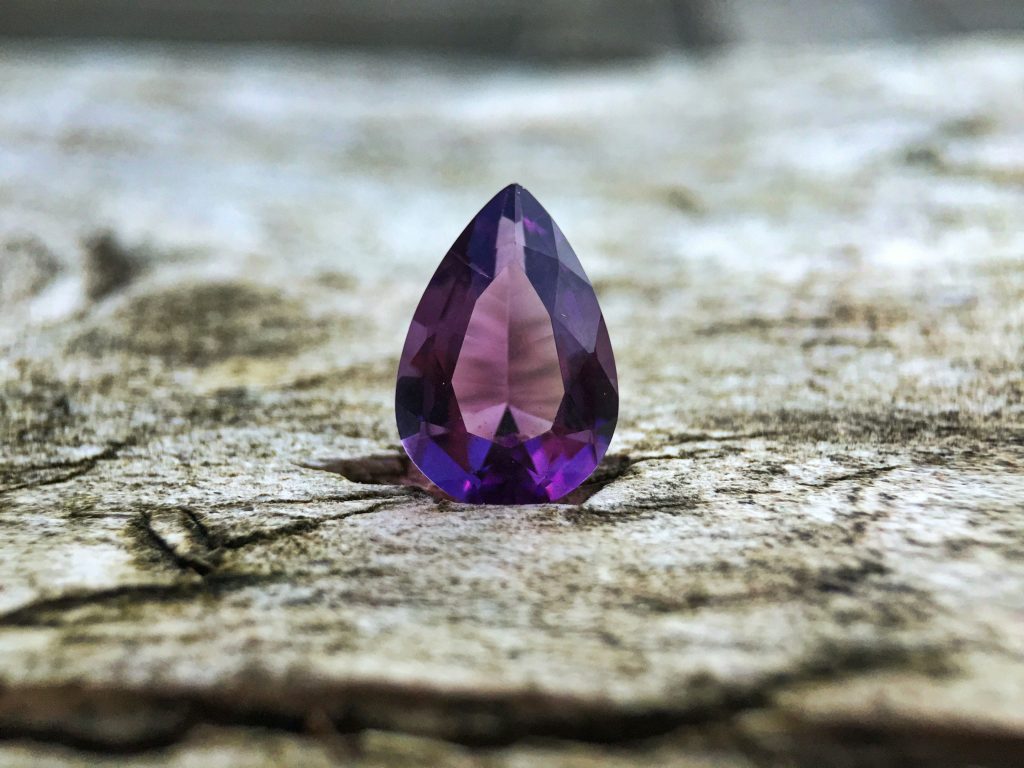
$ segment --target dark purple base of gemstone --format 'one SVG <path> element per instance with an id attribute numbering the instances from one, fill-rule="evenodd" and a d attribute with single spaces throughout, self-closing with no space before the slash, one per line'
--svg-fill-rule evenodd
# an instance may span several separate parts
<path id="1" fill-rule="evenodd" d="M 534 504 L 554 501 L 564 496 L 577 487 L 592 474 L 607 449 L 607 441 L 596 444 L 582 443 L 570 437 L 561 437 L 548 434 L 508 448 L 474 436 L 464 438 L 470 445 L 470 454 L 480 457 L 479 464 L 471 460 L 469 468 L 465 468 L 451 458 L 437 439 L 418 435 L 403 440 L 403 445 L 412 460 L 421 471 L 444 491 L 458 501 L 476 504 Z"/>

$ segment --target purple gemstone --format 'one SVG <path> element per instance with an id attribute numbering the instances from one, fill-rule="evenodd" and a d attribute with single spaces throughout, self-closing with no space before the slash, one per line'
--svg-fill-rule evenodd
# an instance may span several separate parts
<path id="1" fill-rule="evenodd" d="M 414 314 L 400 362 L 396 395 L 397 426 L 406 451 L 423 474 L 455 499 L 471 503 L 517 504 L 552 501 L 566 495 L 591 475 L 606 452 L 616 424 L 618 405 L 617 380 L 612 348 L 595 292 L 562 232 L 538 201 L 517 183 L 500 191 L 469 223 L 436 270 Z"/>

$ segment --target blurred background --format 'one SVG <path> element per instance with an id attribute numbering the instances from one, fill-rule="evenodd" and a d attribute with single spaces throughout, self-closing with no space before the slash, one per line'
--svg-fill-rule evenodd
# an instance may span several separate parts
<path id="1" fill-rule="evenodd" d="M 735 43 L 829 43 L 945 36 L 957 33 L 1024 29 L 1024 3 L 1017 0 L 689 0 L 645 0 L 627 3 L 616 0 L 555 0 L 531 4 L 502 0 L 295 0 L 285 3 L 269 0 L 0 0 L 0 35 L 7 37 L 113 38 L 212 41 L 262 41 L 370 48 L 393 48 L 556 59 L 619 57 Z"/>

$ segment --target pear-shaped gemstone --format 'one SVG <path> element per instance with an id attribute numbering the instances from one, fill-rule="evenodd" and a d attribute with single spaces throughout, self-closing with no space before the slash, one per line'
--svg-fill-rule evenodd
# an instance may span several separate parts
<path id="1" fill-rule="evenodd" d="M 556 500 L 579 486 L 596 468 L 607 449 L 616 424 L 618 405 L 616 368 L 606 326 L 592 286 L 562 232 L 539 202 L 517 183 L 498 192 L 469 223 L 440 263 L 415 312 L 400 361 L 396 395 L 396 414 L 401 441 L 413 462 L 431 481 L 457 500 L 473 503 L 517 504 Z"/>

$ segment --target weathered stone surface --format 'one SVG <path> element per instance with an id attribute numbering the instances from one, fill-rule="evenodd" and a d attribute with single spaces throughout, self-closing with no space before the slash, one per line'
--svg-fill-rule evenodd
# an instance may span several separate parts
<path id="1" fill-rule="evenodd" d="M 518 74 L 361 58 L 8 49 L 0 61 L 0 348 L 0 761 L 5 765 L 729 765 L 1019 765 L 1024 753 L 1024 233 L 1024 46 L 984 42 L 917 49 L 793 55 L 741 52 L 699 64 L 671 61 L 609 71 Z M 608 459 L 578 504 L 479 508 L 440 502 L 407 484 L 392 420 L 393 380 L 402 337 L 419 294 L 466 211 L 515 178 L 557 211 L 594 280 L 618 353 L 622 416 Z M 304 465 L 339 468 L 358 482 Z"/>

